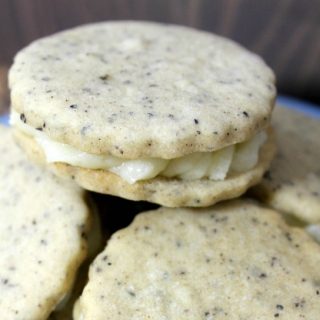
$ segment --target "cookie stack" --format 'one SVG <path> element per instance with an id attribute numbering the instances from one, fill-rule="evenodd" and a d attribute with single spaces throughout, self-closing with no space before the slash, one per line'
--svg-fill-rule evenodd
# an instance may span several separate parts
<path id="1" fill-rule="evenodd" d="M 9 234 L 0 243 L 0 262 L 17 261 L 21 252 L 19 230 L 31 235 L 22 243 L 35 253 L 23 256 L 24 265 L 31 265 L 22 274 L 28 284 L 22 291 L 14 278 L 0 294 L 0 312 L 8 319 L 46 319 L 68 292 L 84 255 L 79 256 L 87 241 L 88 215 L 82 195 L 84 189 L 131 200 L 143 200 L 164 206 L 156 210 L 138 214 L 130 226 L 113 234 L 106 247 L 91 264 L 87 283 L 77 303 L 66 304 L 76 320 L 137 319 L 293 319 L 316 319 L 320 313 L 320 273 L 317 267 L 320 261 L 320 247 L 302 228 L 294 227 L 277 212 L 249 199 L 233 200 L 264 179 L 251 194 L 273 207 L 295 215 L 307 223 L 320 222 L 319 204 L 320 179 L 317 175 L 319 153 L 312 150 L 320 143 L 311 135 L 299 134 L 303 139 L 313 141 L 313 146 L 299 161 L 299 171 L 294 165 L 286 168 L 286 159 L 296 157 L 294 140 L 286 138 L 299 129 L 290 122 L 292 112 L 276 111 L 275 130 L 280 137 L 280 154 L 268 172 L 275 150 L 274 134 L 270 124 L 276 93 L 273 73 L 260 58 L 230 40 L 211 34 L 184 27 L 144 22 L 121 21 L 82 26 L 36 41 L 17 54 L 9 76 L 12 103 L 11 116 L 12 131 L 22 151 L 8 138 L 2 147 L 16 149 L 16 162 L 22 161 L 33 169 L 21 171 L 20 165 L 3 167 L 3 176 L 13 184 L 0 202 L 5 231 Z M 292 200 L 299 187 L 305 204 L 314 199 L 312 207 L 304 212 L 304 205 Z M 37 177 L 47 177 L 59 186 L 39 184 L 32 171 L 37 171 Z M 41 252 L 46 254 L 51 269 L 36 264 Z M 30 288 L 44 282 L 42 295 L 29 294 Z M 55 250 L 42 251 L 41 240 L 55 243 Z M 108 229 L 108 212 L 110 197 L 104 197 L 105 223 Z M 21 192 L 27 200 L 20 206 L 13 205 L 8 215 L 7 203 L 19 203 Z M 50 316 L 56 319 L 69 319 L 63 311 Z M 49 207 L 62 207 L 63 200 L 68 206 L 54 214 Z M 310 120 L 294 114 L 297 123 L 306 123 Z M 79 250 L 70 254 L 66 247 L 77 246 Z M 36 164 L 30 164 L 25 158 L 24 151 Z M 21 297 L 18 302 L 12 302 L 13 294 Z M 68 232 L 77 234 L 77 238 L 67 238 Z M 117 212 L 117 219 L 122 220 L 122 212 Z M 6 163 L 13 157 L 8 151 Z M 14 171 L 21 176 L 18 184 Z M 294 181 L 287 189 L 288 179 Z M 37 236 L 37 227 L 43 231 Z"/>

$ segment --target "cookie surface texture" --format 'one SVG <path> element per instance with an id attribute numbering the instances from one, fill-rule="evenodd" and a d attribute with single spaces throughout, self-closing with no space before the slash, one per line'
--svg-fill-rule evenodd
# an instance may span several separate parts
<path id="1" fill-rule="evenodd" d="M 267 126 L 275 97 L 274 75 L 261 59 L 232 41 L 211 34 L 180 26 L 126 21 L 95 24 L 75 28 L 34 42 L 17 55 L 9 77 L 13 109 L 23 117 L 24 122 L 43 131 L 50 138 L 91 154 L 107 154 L 126 159 L 135 159 L 147 157 L 170 159 L 196 152 L 208 152 L 247 140 Z"/>
<path id="2" fill-rule="evenodd" d="M 142 319 L 216 319 L 222 320 L 255 319 L 265 320 L 275 318 L 286 319 L 317 319 L 320 312 L 320 274 L 319 270 L 320 248 L 303 230 L 288 226 L 277 212 L 268 209 L 264 209 L 251 202 L 243 200 L 224 203 L 211 208 L 199 209 L 172 209 L 164 208 L 139 214 L 130 226 L 114 234 L 109 241 L 106 248 L 96 259 L 90 268 L 89 281 L 75 309 L 75 320 Z"/>
<path id="3" fill-rule="evenodd" d="M 259 185 L 254 189 L 254 193 L 264 202 L 277 209 L 285 212 L 289 214 L 293 214 L 300 219 L 309 223 L 320 222 L 320 121 L 306 116 L 299 112 L 282 107 L 276 107 L 274 111 L 273 121 L 278 147 L 278 152 L 273 162 L 269 171 Z"/>
<path id="4" fill-rule="evenodd" d="M 90 218 L 88 210 L 84 200 L 84 194 L 81 189 L 68 181 L 64 181 L 28 162 L 23 152 L 14 142 L 10 129 L 0 127 L 0 152 L 1 156 L 0 169 L 0 297 L 0 314 L 2 320 L 16 320 L 27 319 L 38 320 L 47 319 L 49 315 L 70 290 L 77 270 L 86 255 L 86 243 L 83 236 L 89 228 Z"/>

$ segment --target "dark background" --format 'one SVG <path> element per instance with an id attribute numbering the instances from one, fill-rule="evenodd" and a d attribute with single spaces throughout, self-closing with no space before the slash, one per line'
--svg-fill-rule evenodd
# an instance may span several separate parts
<path id="1" fill-rule="evenodd" d="M 34 39 L 68 28 L 81 24 L 97 21 L 115 19 L 135 19 L 159 21 L 187 25 L 217 33 L 234 39 L 253 51 L 263 56 L 269 65 L 275 70 L 278 80 L 278 86 L 280 93 L 287 94 L 320 104 L 320 0 L 166 0 L 0 0 L 0 111 L 5 112 L 5 107 L 9 104 L 7 88 L 5 90 L 6 73 L 14 55 L 17 51 Z"/>

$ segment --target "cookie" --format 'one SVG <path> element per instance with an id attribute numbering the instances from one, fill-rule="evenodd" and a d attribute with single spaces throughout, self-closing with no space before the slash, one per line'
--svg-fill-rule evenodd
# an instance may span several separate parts
<path id="1" fill-rule="evenodd" d="M 164 208 L 139 214 L 130 226 L 114 234 L 109 241 L 106 248 L 96 259 L 90 268 L 89 281 L 75 309 L 74 320 L 141 319 L 271 319 L 279 317 L 281 319 L 316 319 L 320 311 L 320 273 L 319 268 L 320 248 L 303 229 L 288 226 L 277 212 L 263 208 L 246 200 L 237 200 L 202 209 Z"/>
<path id="2" fill-rule="evenodd" d="M 10 129 L 0 126 L 0 151 L 1 155 L 0 170 L 0 272 L 0 309 L 1 319 L 6 320 L 30 319 L 37 320 L 47 319 L 49 315 L 68 293 L 72 286 L 76 272 L 86 255 L 86 242 L 85 238 L 90 226 L 90 220 L 89 211 L 84 199 L 84 192 L 76 185 L 68 181 L 64 181 L 28 162 L 25 155 L 15 143 Z"/>
<path id="3" fill-rule="evenodd" d="M 261 59 L 230 40 L 208 33 L 185 27 L 143 22 L 122 21 L 102 23 L 79 27 L 36 41 L 18 53 L 9 75 L 12 105 L 12 124 L 23 133 L 29 135 L 42 150 L 48 163 L 62 163 L 63 175 L 75 169 L 77 176 L 86 176 L 86 179 L 75 179 L 84 187 L 133 199 L 153 201 L 169 206 L 194 205 L 194 198 L 186 191 L 199 185 L 204 186 L 205 192 L 200 195 L 199 206 L 236 196 L 261 178 L 262 159 L 270 158 L 269 154 L 261 154 L 268 139 L 269 120 L 275 99 L 274 75 Z M 173 201 L 163 196 L 163 188 L 178 193 Z M 220 181 L 228 182 L 221 193 Z M 122 189 L 108 186 L 111 180 Z M 178 185 L 178 191 L 173 190 L 172 185 Z M 207 200 L 209 193 L 213 199 Z"/>
<path id="4" fill-rule="evenodd" d="M 271 206 L 286 213 L 291 214 L 308 223 L 313 223 L 320 222 L 320 124 L 319 120 L 313 119 L 302 114 L 302 113 L 279 106 L 274 110 L 273 123 L 276 133 L 278 148 L 278 153 L 261 183 L 253 189 L 253 194 L 262 201 Z"/>

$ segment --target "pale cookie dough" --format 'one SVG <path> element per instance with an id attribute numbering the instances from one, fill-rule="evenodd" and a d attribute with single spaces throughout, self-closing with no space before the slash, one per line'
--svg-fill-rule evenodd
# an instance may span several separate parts
<path id="1" fill-rule="evenodd" d="M 13 140 L 10 129 L 0 127 L 0 152 L 1 156 L 0 167 L 0 308 L 0 320 L 20 320 L 24 319 L 41 320 L 47 319 L 49 315 L 64 298 L 71 288 L 78 268 L 86 255 L 86 235 L 89 230 L 90 224 L 89 210 L 84 200 L 84 192 L 77 186 L 72 183 L 60 179 L 28 162 L 27 158 Z"/>
<path id="2" fill-rule="evenodd" d="M 140 182 L 154 183 L 165 178 L 174 183 L 181 183 L 182 197 L 189 197 L 182 192 L 185 180 L 207 184 L 206 193 L 216 193 L 217 186 L 206 181 L 227 181 L 231 186 L 234 173 L 254 175 L 255 167 L 260 165 L 259 154 L 267 140 L 267 131 L 275 97 L 274 75 L 261 59 L 232 41 L 212 34 L 185 27 L 145 22 L 120 21 L 100 23 L 79 27 L 36 41 L 17 54 L 9 75 L 12 104 L 12 123 L 15 128 L 34 138 L 43 150 L 47 163 L 62 163 L 81 168 L 92 177 L 102 171 L 104 176 L 118 176 L 123 184 L 131 183 L 136 190 Z M 240 186 L 244 190 L 260 179 L 256 178 Z M 94 190 L 106 190 L 104 183 L 96 186 Z M 227 189 L 229 194 L 240 192 Z M 134 195 L 140 199 L 148 198 Z"/>
<path id="3" fill-rule="evenodd" d="M 74 311 L 75 320 L 167 319 L 222 320 L 267 320 L 277 318 L 286 320 L 299 319 L 318 319 L 320 312 L 320 247 L 305 231 L 287 225 L 277 212 L 263 208 L 251 202 L 243 200 L 228 202 L 206 209 L 172 209 L 164 208 L 139 214 L 130 226 L 114 234 L 109 241 L 106 248 L 96 259 L 90 268 L 89 281 Z"/>
<path id="4" fill-rule="evenodd" d="M 277 138 L 278 152 L 269 170 L 260 184 L 254 188 L 253 192 L 260 200 L 277 209 L 293 215 L 308 223 L 320 222 L 320 121 L 306 116 L 299 112 L 281 107 L 276 107 L 273 116 L 273 124 Z"/>

